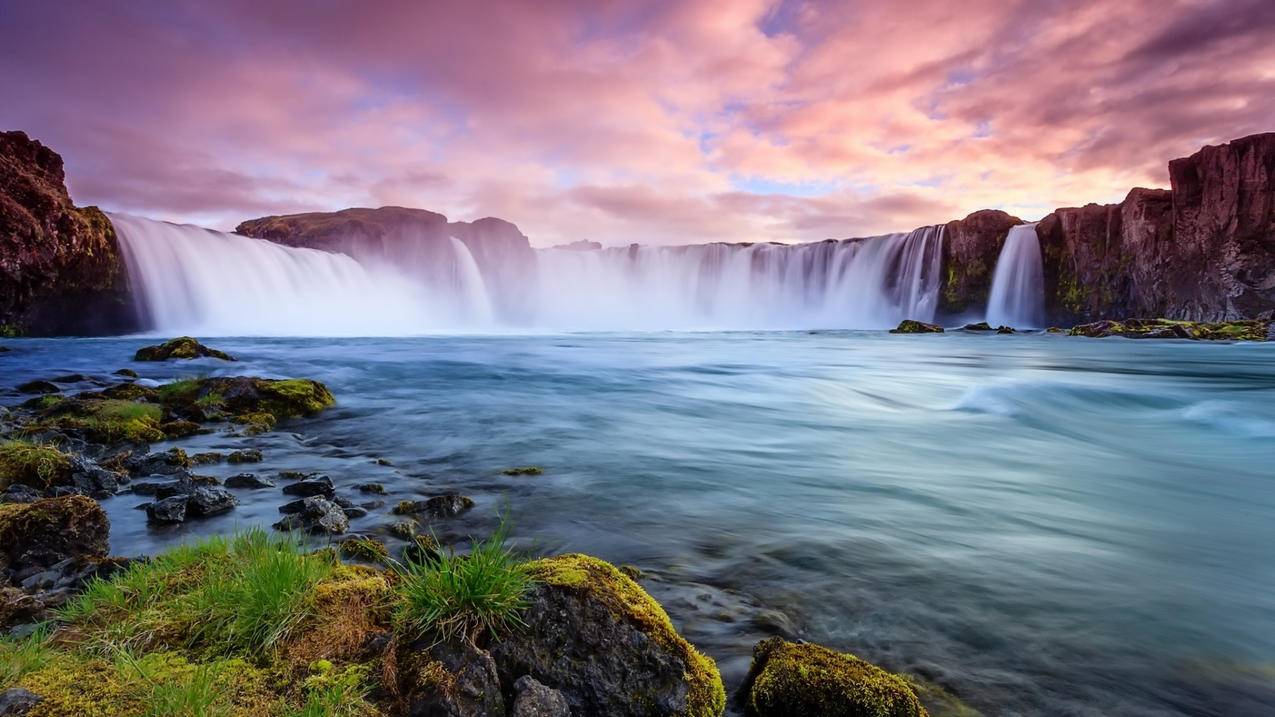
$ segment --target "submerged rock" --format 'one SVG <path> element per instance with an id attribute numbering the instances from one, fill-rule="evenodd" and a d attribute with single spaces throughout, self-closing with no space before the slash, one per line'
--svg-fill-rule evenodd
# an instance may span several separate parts
<path id="1" fill-rule="evenodd" d="M 936 324 L 928 323 L 909 319 L 905 319 L 894 329 L 889 332 L 893 334 L 944 333 L 944 328 Z"/>
<path id="2" fill-rule="evenodd" d="M 674 628 L 663 608 L 640 587 L 611 564 L 586 555 L 564 555 L 530 562 L 525 568 L 535 581 L 522 617 L 527 626 L 503 638 L 492 647 L 504 688 L 511 691 L 519 678 L 527 675 L 562 692 L 573 714 L 626 716 L 679 715 L 690 717 L 709 717 L 723 713 L 726 695 L 714 661 L 695 650 Z"/>
<path id="3" fill-rule="evenodd" d="M 61 389 L 55 384 L 46 380 L 35 380 L 26 382 L 17 386 L 17 390 L 21 393 L 28 394 L 54 394 L 59 393 Z"/>
<path id="4" fill-rule="evenodd" d="M 275 487 L 275 483 L 268 479 L 262 478 L 252 473 L 240 473 L 226 479 L 225 486 L 229 488 L 248 489 L 262 489 Z"/>
<path id="5" fill-rule="evenodd" d="M 928 714 L 905 679 L 849 654 L 841 653 L 810 643 L 795 643 L 776 637 L 759 642 L 754 648 L 752 664 L 740 693 L 748 717 L 797 717 L 807 715 L 821 715 L 829 717 L 924 717 Z"/>
<path id="6" fill-rule="evenodd" d="M 157 524 L 177 524 L 182 523 L 186 520 L 187 514 L 188 500 L 186 495 L 174 495 L 146 504 L 145 508 L 149 522 Z"/>
<path id="7" fill-rule="evenodd" d="M 144 347 L 137 351 L 134 358 L 137 361 L 163 361 L 175 359 L 191 359 L 207 357 L 230 361 L 238 360 L 222 351 L 208 347 L 191 337 L 178 337 L 159 345 Z"/>
<path id="8" fill-rule="evenodd" d="M 976 323 L 967 324 L 961 328 L 966 331 L 977 332 L 988 332 L 994 330 L 986 321 Z"/>
<path id="9" fill-rule="evenodd" d="M 233 451 L 226 458 L 227 462 L 233 464 L 254 463 L 263 461 L 263 453 L 258 449 L 251 448 Z"/>

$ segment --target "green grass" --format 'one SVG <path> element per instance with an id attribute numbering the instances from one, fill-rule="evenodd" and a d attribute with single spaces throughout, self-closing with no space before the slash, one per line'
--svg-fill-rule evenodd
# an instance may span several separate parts
<path id="1" fill-rule="evenodd" d="M 223 675 L 213 665 L 195 665 L 184 674 L 175 674 L 163 655 L 137 656 L 122 650 L 115 659 L 115 670 L 130 682 L 138 684 L 146 707 L 143 717 L 222 717 L 230 714 L 230 708 L 224 701 L 220 685 Z"/>
<path id="2" fill-rule="evenodd" d="M 24 639 L 0 638 L 0 691 L 15 685 L 25 674 L 41 669 L 50 659 L 53 653 L 48 643 L 48 631 L 42 627 Z"/>
<path id="3" fill-rule="evenodd" d="M 313 615 L 313 587 L 333 572 L 335 564 L 329 554 L 310 554 L 299 540 L 286 536 L 273 536 L 259 529 L 228 538 L 213 538 L 171 550 L 150 561 L 136 563 L 109 581 L 95 580 L 59 614 L 63 620 L 80 626 L 88 639 L 104 646 L 122 646 L 132 649 L 146 649 L 158 646 L 179 646 L 201 650 L 210 655 L 262 658 Z"/>
<path id="4" fill-rule="evenodd" d="M 57 483 L 71 471 L 70 457 L 58 449 L 52 446 L 21 440 L 11 440 L 0 443 L 0 491 L 12 484 L 19 483 L 38 488 L 47 488 Z"/>
<path id="5" fill-rule="evenodd" d="M 352 665 L 338 672 L 329 661 L 325 660 L 312 665 L 313 675 L 305 680 L 304 686 L 305 700 L 300 707 L 286 712 L 284 717 L 355 717 L 366 714 L 368 710 L 366 699 L 369 690 L 367 686 L 367 668 L 363 665 Z"/>
<path id="6" fill-rule="evenodd" d="M 442 640 L 463 637 L 473 641 L 484 633 L 495 635 L 522 625 L 521 612 L 526 606 L 526 594 L 533 583 L 505 542 L 505 532 L 503 526 L 492 537 L 473 544 L 469 553 L 462 555 L 450 550 L 418 561 L 411 559 L 400 565 L 401 579 L 398 587 L 399 599 L 395 615 L 398 626 L 412 637 L 421 637 L 432 634 Z"/>

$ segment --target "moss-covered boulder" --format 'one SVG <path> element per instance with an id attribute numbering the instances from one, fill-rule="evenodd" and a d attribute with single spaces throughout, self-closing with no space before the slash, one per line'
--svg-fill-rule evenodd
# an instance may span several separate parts
<path id="1" fill-rule="evenodd" d="M 58 485 L 64 485 L 70 482 L 72 469 L 72 460 L 70 456 L 54 446 L 41 444 L 23 440 L 0 441 L 0 491 L 6 490 L 12 485 L 23 485 L 42 490 Z"/>
<path id="2" fill-rule="evenodd" d="M 1102 320 L 1074 326 L 1069 335 L 1096 338 L 1116 336 L 1128 338 L 1247 341 L 1265 341 L 1272 340 L 1273 322 L 1265 320 L 1241 320 L 1211 323 L 1165 319 L 1134 319 Z"/>
<path id="3" fill-rule="evenodd" d="M 207 346 L 191 337 L 185 336 L 175 338 L 158 345 L 143 347 L 136 352 L 134 359 L 138 361 L 163 361 L 177 359 L 187 360 L 206 357 L 219 359 L 227 361 L 236 361 L 234 357 L 222 351 Z"/>
<path id="4" fill-rule="evenodd" d="M 564 693 L 573 714 L 603 714 L 617 716 L 675 715 L 685 717 L 710 717 L 723 713 L 726 695 L 714 660 L 698 652 L 677 632 L 662 607 L 636 583 L 611 564 L 586 555 L 572 554 L 535 560 L 525 567 L 536 583 L 528 596 L 528 607 L 521 617 L 527 625 L 492 646 L 504 690 L 510 694 L 517 679 L 527 675 Z"/>
<path id="5" fill-rule="evenodd" d="M 944 333 L 943 327 L 936 324 L 928 323 L 910 319 L 905 319 L 894 329 L 889 332 L 893 334 L 909 334 L 932 333 Z"/>
<path id="6" fill-rule="evenodd" d="M 32 503 L 0 504 L 0 571 L 20 572 L 27 569 L 47 567 L 68 558 L 81 557 L 103 557 L 107 555 L 110 524 L 109 519 L 98 503 L 90 498 L 76 495 L 38 500 Z"/>
<path id="7" fill-rule="evenodd" d="M 272 430 L 280 420 L 313 415 L 334 404 L 335 399 L 323 383 L 307 379 L 270 379 L 254 377 L 214 377 L 178 381 L 153 388 L 131 383 L 119 384 L 97 392 L 85 392 L 69 398 L 53 397 L 28 406 L 37 413 L 25 428 L 32 432 L 50 429 L 77 435 L 96 443 L 110 444 L 122 442 L 146 443 L 187 436 L 200 431 L 202 423 L 226 421 L 249 426 L 251 433 Z"/>
<path id="8" fill-rule="evenodd" d="M 792 643 L 777 637 L 765 640 L 755 646 L 752 665 L 740 693 L 746 714 L 752 717 L 804 717 L 809 714 L 830 717 L 927 717 L 927 712 L 906 680 L 854 656 L 809 643 Z"/>

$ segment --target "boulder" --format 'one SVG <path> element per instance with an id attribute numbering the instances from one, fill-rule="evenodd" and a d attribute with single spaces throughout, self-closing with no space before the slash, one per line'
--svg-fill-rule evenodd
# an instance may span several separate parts
<path id="1" fill-rule="evenodd" d="M 297 530 L 320 534 L 343 534 L 349 527 L 349 520 L 339 506 L 325 498 L 316 496 L 302 499 L 280 507 L 280 511 L 286 514 L 284 518 L 272 526 L 277 530 L 286 531 Z"/>
<path id="2" fill-rule="evenodd" d="M 0 570 L 20 571 L 28 568 L 50 566 L 68 558 L 81 557 L 103 557 L 107 554 L 110 523 L 108 517 L 97 502 L 88 497 L 74 495 L 39 500 L 31 503 L 0 504 Z"/>
<path id="3" fill-rule="evenodd" d="M 33 710 L 42 702 L 43 698 L 22 688 L 12 688 L 0 692 L 0 717 L 22 717 L 29 714 Z"/>
<path id="4" fill-rule="evenodd" d="M 893 334 L 944 333 L 944 328 L 936 324 L 928 323 L 910 319 L 905 319 L 894 329 L 889 330 Z"/>
<path id="5" fill-rule="evenodd" d="M 471 498 L 455 493 L 451 493 L 432 497 L 422 501 L 402 501 L 394 508 L 394 513 L 404 515 L 423 513 L 434 517 L 443 518 L 455 517 L 471 509 L 475 504 Z"/>
<path id="6" fill-rule="evenodd" d="M 184 495 L 174 495 L 146 504 L 145 508 L 149 522 L 162 525 L 183 523 L 187 518 L 188 496 Z"/>
<path id="7" fill-rule="evenodd" d="M 188 496 L 187 511 L 189 515 L 196 517 L 207 517 L 227 512 L 231 510 L 238 504 L 238 500 L 230 493 L 223 488 L 210 486 L 202 486 L 194 489 Z"/>
<path id="8" fill-rule="evenodd" d="M 526 675 L 561 692 L 574 714 L 623 716 L 677 715 L 705 717 L 723 714 L 725 691 L 714 661 L 695 650 L 674 628 L 663 608 L 636 583 L 610 564 L 593 557 L 575 554 L 535 560 L 525 566 L 535 581 L 522 616 L 526 625 L 491 646 L 505 690 L 512 692 L 517 681 Z"/>
<path id="9" fill-rule="evenodd" d="M 305 478 L 283 486 L 282 490 L 284 494 L 304 497 L 319 496 L 332 497 L 335 493 L 334 485 L 329 477 L 320 475 L 312 478 Z"/>
<path id="10" fill-rule="evenodd" d="M 565 697 L 560 691 L 546 687 L 528 675 L 518 679 L 513 686 L 516 694 L 510 717 L 570 717 L 571 713 Z"/>
<path id="11" fill-rule="evenodd" d="M 190 336 L 175 338 L 158 345 L 144 347 L 135 352 L 134 361 L 164 361 L 178 359 L 186 360 L 206 357 L 229 361 L 238 360 L 222 351 L 208 347 Z"/>
<path id="12" fill-rule="evenodd" d="M 246 489 L 262 489 L 275 487 L 275 483 L 271 480 L 260 477 L 252 473 L 240 473 L 226 479 L 224 485 L 229 488 Z"/>
<path id="13" fill-rule="evenodd" d="M 227 462 L 233 464 L 254 463 L 263 461 L 263 453 L 258 449 L 251 448 L 233 451 L 226 458 Z"/>
<path id="14" fill-rule="evenodd" d="M 740 692 L 746 715 L 750 717 L 803 717 L 807 715 L 819 715 L 827 717 L 924 717 L 928 715 L 907 681 L 855 656 L 837 652 L 815 644 L 789 642 L 777 636 L 760 642 L 754 647 L 752 664 Z"/>

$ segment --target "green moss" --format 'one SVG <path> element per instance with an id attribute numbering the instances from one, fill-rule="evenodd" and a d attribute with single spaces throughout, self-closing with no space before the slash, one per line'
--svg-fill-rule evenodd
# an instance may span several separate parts
<path id="1" fill-rule="evenodd" d="M 62 485 L 69 480 L 71 469 L 71 457 L 55 447 L 22 440 L 11 440 L 0 443 L 0 491 L 14 484 L 21 484 L 44 490 L 56 485 Z"/>
<path id="2" fill-rule="evenodd" d="M 89 440 L 107 443 L 119 441 L 153 442 L 163 440 L 166 434 L 159 428 L 163 412 L 159 405 L 122 399 L 91 398 L 70 399 L 59 403 L 40 415 L 36 427 L 47 426 L 65 430 L 82 431 Z"/>
<path id="3" fill-rule="evenodd" d="M 161 361 L 173 359 L 187 360 L 202 357 L 209 357 L 229 361 L 235 361 L 233 357 L 226 353 L 203 345 L 195 339 L 187 336 L 169 340 L 160 345 L 144 347 L 137 351 L 134 358 L 137 361 Z"/>
<path id="4" fill-rule="evenodd" d="M 829 717 L 921 717 L 928 714 L 906 680 L 852 655 L 841 653 L 810 643 L 791 643 L 779 638 L 771 638 L 758 644 L 754 651 L 754 662 L 745 698 L 745 707 L 751 715 L 786 714 L 817 714 Z"/>
<path id="5" fill-rule="evenodd" d="M 237 415 L 232 418 L 233 422 L 245 426 L 244 433 L 247 435 L 256 435 L 272 431 L 277 422 L 276 416 L 268 412 L 253 412 Z"/>
<path id="6" fill-rule="evenodd" d="M 635 582 L 610 563 L 582 554 L 569 554 L 536 560 L 525 565 L 526 572 L 532 579 L 555 586 L 584 592 L 607 607 L 610 612 L 636 625 L 663 648 L 681 656 L 686 666 L 685 678 L 689 687 L 686 717 L 706 717 L 720 715 L 725 707 L 725 690 L 714 660 L 699 652 L 677 632 L 664 609 Z"/>
<path id="7" fill-rule="evenodd" d="M 889 332 L 894 334 L 944 333 L 944 330 L 941 326 L 909 319 L 905 319 L 894 329 Z"/>
<path id="8" fill-rule="evenodd" d="M 7 338 L 15 338 L 24 336 L 26 332 L 24 327 L 20 325 L 11 323 L 0 323 L 0 337 Z"/>
<path id="9" fill-rule="evenodd" d="M 387 561 L 389 557 L 389 552 L 385 544 L 378 540 L 368 537 L 361 537 L 342 541 L 340 548 L 341 554 L 346 557 L 376 563 L 381 563 Z"/>

